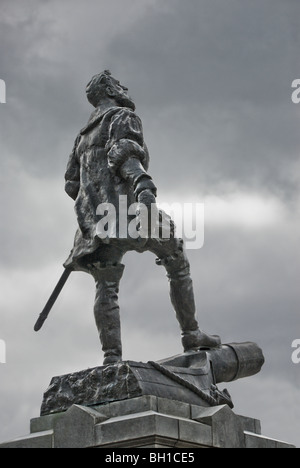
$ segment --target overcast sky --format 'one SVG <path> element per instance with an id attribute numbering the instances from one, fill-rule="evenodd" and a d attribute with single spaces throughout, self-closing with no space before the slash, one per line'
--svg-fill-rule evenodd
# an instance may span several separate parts
<path id="1" fill-rule="evenodd" d="M 29 419 L 38 416 L 43 393 L 53 376 L 100 365 L 102 356 L 93 317 L 94 283 L 85 273 L 73 273 L 42 332 L 33 333 L 33 325 L 62 272 L 62 266 L 72 246 L 76 225 L 73 203 L 64 192 L 64 170 L 77 133 L 85 124 L 92 110 L 85 97 L 84 89 L 91 76 L 107 68 L 129 88 L 143 122 L 145 139 L 151 155 L 150 172 L 159 190 L 159 201 L 205 202 L 205 246 L 200 250 L 189 250 L 200 324 L 207 332 L 220 334 L 224 342 L 256 341 L 263 348 L 267 363 L 259 376 L 229 385 L 238 413 L 262 419 L 263 434 L 300 445 L 299 366 L 291 363 L 292 341 L 300 339 L 299 298 L 300 256 L 299 252 L 300 176 L 299 152 L 300 148 L 299 107 L 291 101 L 293 79 L 300 78 L 300 2 L 296 0 L 0 0 L 0 78 L 7 82 L 7 104 L 0 104 L 0 187 L 1 193 L 0 338 L 7 343 L 7 364 L 0 364 L 0 441 L 29 433 Z M 156 267 L 153 255 L 131 253 L 125 258 L 126 268 L 120 294 L 125 359 L 140 361 L 158 360 L 181 352 L 179 329 L 168 298 L 168 286 L 163 269 Z"/>

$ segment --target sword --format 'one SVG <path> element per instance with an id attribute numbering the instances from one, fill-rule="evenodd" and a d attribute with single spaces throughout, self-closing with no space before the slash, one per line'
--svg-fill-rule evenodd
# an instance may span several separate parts
<path id="1" fill-rule="evenodd" d="M 66 268 L 49 299 L 38 319 L 33 329 L 37 332 L 41 329 L 48 316 L 56 301 L 64 286 L 73 270 L 72 268 Z"/>

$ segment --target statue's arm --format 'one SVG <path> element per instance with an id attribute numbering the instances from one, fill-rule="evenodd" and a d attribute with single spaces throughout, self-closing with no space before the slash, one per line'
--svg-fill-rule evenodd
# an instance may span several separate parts
<path id="1" fill-rule="evenodd" d="M 65 190 L 68 195 L 75 201 L 79 193 L 80 183 L 80 167 L 77 155 L 77 149 L 79 138 L 78 136 L 74 145 L 74 147 L 69 159 L 65 176 Z"/>
<path id="2" fill-rule="evenodd" d="M 109 138 L 106 147 L 108 159 L 108 164 L 112 173 L 131 183 L 137 201 L 148 205 L 155 203 L 156 191 L 155 185 L 151 177 L 148 173 L 149 159 L 148 150 L 144 142 L 142 124 L 140 118 L 132 111 L 128 109 L 123 109 L 113 117 L 110 127 Z"/>

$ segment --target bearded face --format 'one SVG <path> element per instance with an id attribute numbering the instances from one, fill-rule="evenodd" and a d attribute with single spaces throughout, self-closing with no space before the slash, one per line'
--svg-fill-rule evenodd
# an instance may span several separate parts
<path id="1" fill-rule="evenodd" d="M 132 109 L 134 112 L 135 110 L 135 105 L 133 101 L 130 97 L 130 96 L 120 93 L 115 96 L 115 99 L 117 103 L 120 107 L 126 107 Z"/>
<path id="2" fill-rule="evenodd" d="M 122 86 L 118 80 L 112 77 L 110 72 L 107 70 L 100 74 L 94 76 L 87 86 L 86 91 L 89 102 L 95 107 L 101 106 L 101 102 L 107 98 L 113 99 L 119 107 L 127 107 L 135 111 L 135 105 L 132 99 L 128 93 L 128 88 Z"/>
<path id="3" fill-rule="evenodd" d="M 112 96 L 120 107 L 127 107 L 133 110 L 134 112 L 135 108 L 135 105 L 132 99 L 129 95 L 128 92 L 128 88 L 125 87 L 120 84 L 120 82 L 111 77 L 111 86 L 108 87 L 108 94 Z"/>

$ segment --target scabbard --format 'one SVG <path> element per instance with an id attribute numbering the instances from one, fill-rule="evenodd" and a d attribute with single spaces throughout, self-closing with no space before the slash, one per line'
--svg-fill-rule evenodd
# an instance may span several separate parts
<path id="1" fill-rule="evenodd" d="M 49 314 L 55 303 L 61 292 L 69 277 L 73 270 L 74 269 L 68 268 L 66 268 L 56 286 L 48 301 L 40 315 L 35 325 L 34 329 L 36 332 L 40 330 L 41 329 Z"/>

